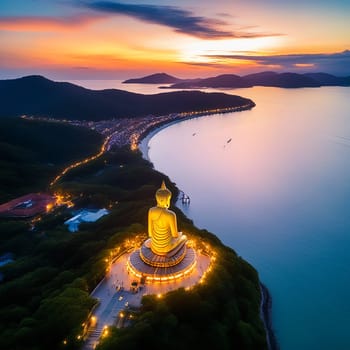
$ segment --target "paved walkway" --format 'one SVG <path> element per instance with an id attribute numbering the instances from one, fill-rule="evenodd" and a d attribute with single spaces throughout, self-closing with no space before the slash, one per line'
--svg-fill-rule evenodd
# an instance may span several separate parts
<path id="1" fill-rule="evenodd" d="M 121 326 L 119 314 L 124 310 L 132 307 L 137 308 L 141 306 L 141 300 L 144 295 L 149 294 L 154 294 L 158 295 L 163 294 L 181 287 L 190 287 L 198 283 L 204 272 L 208 269 L 210 262 L 210 258 L 200 253 L 197 257 L 197 265 L 191 275 L 177 281 L 157 283 L 150 283 L 143 286 L 137 292 L 132 291 L 131 284 L 134 281 L 140 282 L 127 271 L 126 264 L 130 253 L 126 253 L 112 264 L 110 271 L 92 293 L 91 296 L 97 298 L 100 302 L 92 314 L 97 320 L 96 326 L 88 332 L 88 336 L 82 350 L 90 350 L 95 348 L 106 326 L 114 325 Z"/>

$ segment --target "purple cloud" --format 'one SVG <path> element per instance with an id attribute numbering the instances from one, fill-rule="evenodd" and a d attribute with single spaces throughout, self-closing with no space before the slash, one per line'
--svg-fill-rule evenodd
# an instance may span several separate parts
<path id="1" fill-rule="evenodd" d="M 85 7 L 91 10 L 111 14 L 124 15 L 136 18 L 148 22 L 163 25 L 172 28 L 177 32 L 186 34 L 201 38 L 210 39 L 237 38 L 253 38 L 257 37 L 278 35 L 280 34 L 274 34 L 247 32 L 242 31 L 232 32 L 219 29 L 220 26 L 228 24 L 225 22 L 214 19 L 195 15 L 191 12 L 174 6 L 168 6 L 144 4 L 127 4 L 119 2 L 105 1 L 94 1 L 92 2 L 79 2 Z"/>
<path id="2" fill-rule="evenodd" d="M 335 73 L 343 73 L 350 74 L 350 50 L 346 50 L 338 53 L 302 54 L 272 55 L 267 56 L 257 55 L 243 55 L 231 54 L 209 55 L 205 55 L 205 57 L 215 60 L 222 59 L 228 60 L 229 59 L 236 60 L 253 61 L 261 65 L 272 66 L 270 65 L 279 66 L 283 69 L 301 69 L 312 68 L 312 70 L 317 70 L 331 71 Z"/>

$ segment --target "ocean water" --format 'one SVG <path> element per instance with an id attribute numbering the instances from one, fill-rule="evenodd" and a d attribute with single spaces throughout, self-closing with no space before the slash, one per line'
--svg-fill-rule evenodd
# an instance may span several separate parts
<path id="1" fill-rule="evenodd" d="M 146 94 L 154 94 L 166 92 L 172 91 L 168 89 L 159 89 L 159 85 L 149 84 L 124 84 L 122 80 L 110 79 L 112 80 L 97 80 L 91 79 L 89 80 L 70 80 L 71 83 L 84 87 L 88 89 L 96 90 L 111 89 L 115 89 L 124 90 L 137 93 Z M 163 84 L 162 86 L 167 86 L 167 84 Z M 66 81 L 68 80 L 63 80 Z"/>
<path id="2" fill-rule="evenodd" d="M 282 350 L 346 350 L 350 349 L 350 178 L 350 114 L 348 108 L 350 88 L 332 87 L 293 89 L 255 87 L 247 89 L 223 90 L 228 93 L 236 94 L 253 99 L 257 106 L 250 111 L 202 117 L 171 125 L 152 136 L 148 143 L 148 155 L 156 169 L 168 175 L 192 200 L 188 207 L 177 204 L 197 226 L 213 232 L 227 245 L 231 247 L 258 270 L 261 280 L 270 290 L 273 300 L 273 327 Z M 121 81 L 74 81 L 91 89 L 117 88 L 146 94 L 164 92 L 153 85 L 121 84 Z"/>
<path id="3" fill-rule="evenodd" d="M 273 300 L 273 327 L 282 350 L 316 350 L 330 349 L 345 350 L 350 349 L 350 171 L 350 117 L 348 106 L 350 88 L 330 87 L 311 89 L 287 89 L 256 87 L 254 88 L 226 91 L 254 99 L 257 105 L 252 111 L 209 116 L 185 121 L 165 128 L 150 139 L 148 155 L 155 168 L 168 175 L 192 200 L 188 207 L 178 205 L 194 222 L 196 226 L 212 231 L 227 245 L 231 247 L 258 270 L 261 280 L 270 290 Z"/>

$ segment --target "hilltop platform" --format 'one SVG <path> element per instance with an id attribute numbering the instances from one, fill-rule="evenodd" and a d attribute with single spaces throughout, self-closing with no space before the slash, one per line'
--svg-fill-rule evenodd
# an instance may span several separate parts
<path id="1" fill-rule="evenodd" d="M 175 255 L 170 258 L 155 255 L 150 249 L 143 246 L 130 254 L 127 265 L 129 270 L 137 277 L 146 279 L 146 281 L 159 281 L 159 282 L 172 280 L 184 277 L 192 272 L 196 265 L 196 253 L 194 249 L 188 248 L 184 245 Z"/>

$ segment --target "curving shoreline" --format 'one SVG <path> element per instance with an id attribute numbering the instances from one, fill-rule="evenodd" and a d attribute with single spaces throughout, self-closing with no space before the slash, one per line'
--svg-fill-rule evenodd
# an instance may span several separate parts
<path id="1" fill-rule="evenodd" d="M 280 348 L 272 326 L 272 298 L 270 293 L 268 289 L 264 284 L 260 282 L 261 303 L 260 304 L 260 317 L 263 322 L 266 334 L 266 338 L 268 347 L 268 350 L 279 350 Z M 138 147 L 141 152 L 144 159 L 150 161 L 149 154 L 149 142 L 153 136 L 162 130 L 172 125 L 189 119 L 201 117 L 202 116 L 195 116 L 184 119 L 177 119 L 170 121 L 149 129 L 141 136 L 139 140 Z"/>
<path id="2" fill-rule="evenodd" d="M 174 124 L 184 121 L 197 118 L 219 114 L 224 114 L 243 111 L 249 110 L 255 107 L 255 103 L 252 101 L 245 105 L 238 106 L 227 108 L 218 109 L 213 111 L 197 112 L 189 112 L 174 114 L 177 116 L 172 119 L 165 120 L 154 125 L 148 128 L 143 132 L 139 136 L 137 142 L 137 147 L 141 152 L 144 159 L 150 161 L 148 153 L 149 148 L 148 144 L 151 138 L 159 132 L 164 129 Z"/>
<path id="3" fill-rule="evenodd" d="M 148 129 L 144 134 L 145 135 L 141 135 L 139 141 L 138 145 L 138 149 L 141 151 L 143 158 L 150 162 L 151 162 L 149 156 L 148 152 L 149 150 L 149 142 L 154 135 L 155 135 L 162 130 L 170 126 L 178 123 L 182 121 L 188 120 L 189 119 L 185 119 L 179 120 L 181 119 L 175 119 L 177 120 L 169 121 L 161 125 L 158 124 L 156 127 Z"/>

